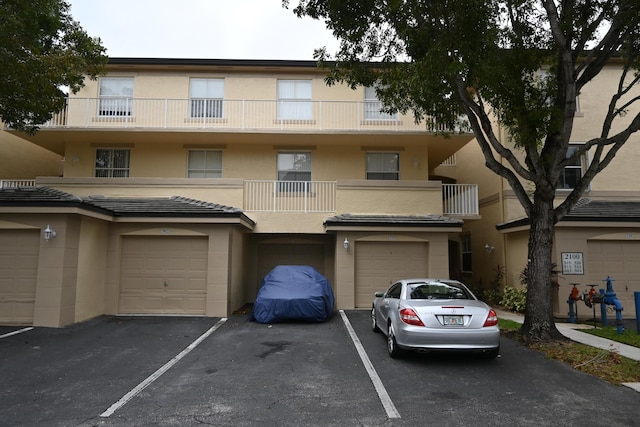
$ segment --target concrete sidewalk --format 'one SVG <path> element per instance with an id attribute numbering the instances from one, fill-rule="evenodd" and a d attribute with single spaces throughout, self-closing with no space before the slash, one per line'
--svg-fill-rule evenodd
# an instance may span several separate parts
<path id="1" fill-rule="evenodd" d="M 562 323 L 557 322 L 556 326 L 561 333 L 566 337 L 574 341 L 600 349 L 614 351 L 622 356 L 633 360 L 640 361 L 640 348 L 628 345 L 579 331 L 582 329 L 587 329 L 593 327 L 584 324 Z M 519 314 L 498 310 L 496 310 L 499 318 L 510 320 L 520 323 L 524 322 L 524 316 Z M 640 392 L 640 383 L 625 383 L 623 384 Z"/>

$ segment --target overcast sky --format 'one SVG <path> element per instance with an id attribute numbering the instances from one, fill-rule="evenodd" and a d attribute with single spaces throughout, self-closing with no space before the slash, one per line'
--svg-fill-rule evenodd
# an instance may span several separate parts
<path id="1" fill-rule="evenodd" d="M 290 9 L 297 4 L 297 0 L 291 0 L 289 10 L 282 8 L 280 0 L 67 0 L 71 5 L 71 14 L 91 36 L 100 38 L 110 57 L 197 58 L 232 59 L 266 59 L 311 60 L 315 49 L 326 45 L 332 53 L 337 49 L 338 43 L 322 23 L 309 18 L 297 18 Z"/>

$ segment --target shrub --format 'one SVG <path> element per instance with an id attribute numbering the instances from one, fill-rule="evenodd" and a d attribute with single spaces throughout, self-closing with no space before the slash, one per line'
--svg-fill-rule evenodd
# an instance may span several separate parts
<path id="1" fill-rule="evenodd" d="M 510 311 L 521 313 L 525 312 L 526 302 L 526 288 L 522 289 L 516 289 L 509 286 L 504 288 L 504 295 L 500 301 L 500 305 L 506 309 Z"/>

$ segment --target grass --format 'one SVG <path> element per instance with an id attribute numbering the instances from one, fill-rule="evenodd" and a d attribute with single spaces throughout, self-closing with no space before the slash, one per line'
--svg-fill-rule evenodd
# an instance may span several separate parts
<path id="1" fill-rule="evenodd" d="M 536 342 L 527 346 L 533 350 L 542 352 L 548 357 L 557 360 L 583 372 L 614 384 L 619 384 L 627 382 L 640 382 L 640 362 L 623 357 L 614 350 L 603 350 L 568 340 L 569 341 Z M 582 331 L 620 342 L 630 345 L 640 346 L 640 335 L 630 331 L 624 334 L 617 334 L 615 327 L 609 328 L 587 329 Z M 499 324 L 502 334 L 510 338 L 523 343 L 522 337 L 519 333 L 521 324 L 507 319 L 499 319 Z"/>
<path id="2" fill-rule="evenodd" d="M 609 326 L 605 327 L 600 327 L 588 329 L 581 329 L 581 332 L 587 333 L 604 338 L 612 340 L 625 344 L 637 347 L 640 347 L 640 335 L 634 331 L 628 330 L 624 330 L 623 334 L 618 334 L 616 326 Z"/>

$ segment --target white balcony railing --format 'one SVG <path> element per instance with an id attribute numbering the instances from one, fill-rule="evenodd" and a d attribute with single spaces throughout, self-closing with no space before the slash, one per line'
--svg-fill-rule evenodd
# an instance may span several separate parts
<path id="1" fill-rule="evenodd" d="M 389 115 L 371 114 L 369 103 L 361 102 L 335 101 L 303 101 L 298 108 L 292 108 L 290 100 L 286 105 L 276 100 L 216 100 L 215 108 L 205 109 L 195 108 L 191 99 L 153 99 L 129 98 L 116 105 L 97 98 L 79 98 L 73 97 L 67 99 L 67 104 L 64 110 L 57 114 L 41 128 L 128 128 L 234 130 L 313 131 L 387 131 L 424 132 L 457 131 L 457 129 L 447 129 L 434 116 L 416 125 L 413 115 Z"/>
<path id="2" fill-rule="evenodd" d="M 283 181 L 245 181 L 244 190 L 244 210 L 249 211 L 276 212 L 335 212 L 336 188 L 336 182 L 327 182 L 319 181 L 305 182 Z"/>
<path id="3" fill-rule="evenodd" d="M 35 180 L 19 179 L 21 180 L 0 180 L 0 189 L 20 188 L 25 187 L 34 187 L 35 185 Z"/>
<path id="4" fill-rule="evenodd" d="M 479 215 L 478 188 L 476 184 L 442 184 L 443 204 L 443 211 L 444 215 L 458 215 L 462 216 L 471 215 Z"/>
<path id="5" fill-rule="evenodd" d="M 243 210 L 258 212 L 323 212 L 332 213 L 336 212 L 336 181 L 317 181 L 305 182 L 254 180 L 245 180 L 244 187 L 244 203 Z M 476 184 L 442 184 L 443 206 L 443 215 L 449 215 L 470 216 L 479 214 L 478 197 L 478 189 Z M 36 180 L 0 180 L 0 189 L 8 189 L 35 186 Z"/>

